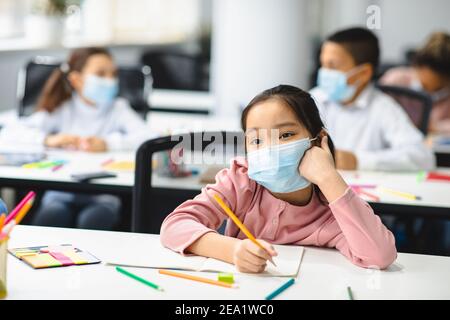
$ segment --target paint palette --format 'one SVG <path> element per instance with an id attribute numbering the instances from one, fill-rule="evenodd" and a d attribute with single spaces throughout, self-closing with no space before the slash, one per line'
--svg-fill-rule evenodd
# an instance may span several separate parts
<path id="1" fill-rule="evenodd" d="M 101 262 L 98 258 L 87 252 L 79 249 L 69 244 L 62 244 L 64 245 L 50 246 L 43 246 L 9 249 L 9 253 L 36 269 L 81 265 L 96 264 Z"/>

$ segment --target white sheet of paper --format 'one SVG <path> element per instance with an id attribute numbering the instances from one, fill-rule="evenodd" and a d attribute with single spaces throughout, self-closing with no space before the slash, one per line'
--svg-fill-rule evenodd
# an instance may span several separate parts
<path id="1" fill-rule="evenodd" d="M 298 273 L 304 250 L 304 248 L 300 246 L 294 246 L 274 245 L 275 250 L 278 252 L 278 256 L 273 258 L 274 261 L 277 266 L 273 266 L 270 262 L 267 263 L 267 267 L 263 273 L 253 274 L 251 275 L 260 276 L 264 276 L 268 277 L 272 276 L 281 277 L 296 277 Z M 205 261 L 200 271 L 226 272 L 235 273 L 240 273 L 234 265 L 211 258 Z"/>

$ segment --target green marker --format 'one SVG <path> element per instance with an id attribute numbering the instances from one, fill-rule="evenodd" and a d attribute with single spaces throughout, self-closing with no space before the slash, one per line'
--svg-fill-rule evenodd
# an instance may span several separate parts
<path id="1" fill-rule="evenodd" d="M 264 299 L 268 300 L 272 300 L 273 299 L 285 290 L 291 286 L 295 283 L 295 279 L 293 278 L 292 278 L 289 280 L 277 289 L 270 294 Z"/>
<path id="2" fill-rule="evenodd" d="M 351 287 L 349 285 L 347 288 L 347 292 L 348 294 L 349 300 L 354 300 L 354 299 Z"/>
<path id="3" fill-rule="evenodd" d="M 127 271 L 120 267 L 116 267 L 116 270 L 121 273 L 133 279 L 149 286 L 159 291 L 164 291 L 161 287 L 153 283 L 142 278 Z"/>
<path id="4" fill-rule="evenodd" d="M 424 171 L 420 171 L 417 176 L 417 182 L 419 183 L 423 182 L 426 178 L 426 172 Z"/>

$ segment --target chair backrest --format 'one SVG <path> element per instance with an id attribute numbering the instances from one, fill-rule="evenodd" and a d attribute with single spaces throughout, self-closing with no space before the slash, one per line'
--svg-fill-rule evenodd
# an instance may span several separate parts
<path id="1" fill-rule="evenodd" d="M 152 72 L 154 83 L 154 88 L 161 89 L 187 90 L 198 91 L 207 91 L 209 86 L 208 81 L 208 77 L 206 69 L 208 64 L 202 56 L 198 55 L 180 52 L 160 51 L 153 51 L 144 53 L 141 59 L 141 64 L 150 66 Z"/>
<path id="2" fill-rule="evenodd" d="M 175 148 L 178 152 L 178 148 L 182 143 L 184 153 L 188 148 L 190 152 L 202 152 L 216 148 L 221 146 L 223 152 L 227 152 L 230 156 L 230 146 L 233 156 L 243 155 L 244 135 L 242 132 L 198 132 L 196 133 L 189 133 L 173 136 L 168 136 L 154 139 L 144 142 L 137 151 L 136 157 L 135 180 L 133 196 L 132 231 L 138 232 L 158 234 L 164 218 L 180 204 L 185 201 L 192 198 L 199 193 L 199 191 L 175 190 L 166 190 L 152 187 L 152 159 L 155 153 L 171 150 Z"/>
<path id="3" fill-rule="evenodd" d="M 54 58 L 50 57 L 36 57 L 25 66 L 19 73 L 17 88 L 18 112 L 19 116 L 28 116 L 35 110 L 35 106 L 38 99 L 48 78 L 55 69 L 59 68 L 61 62 Z M 149 109 L 147 101 L 149 95 L 152 87 L 151 72 L 150 67 L 146 66 L 140 67 L 118 67 L 119 87 L 119 96 L 126 98 L 129 102 L 132 108 L 144 118 L 145 118 Z"/>
<path id="4" fill-rule="evenodd" d="M 407 88 L 401 87 L 391 86 L 377 85 L 378 89 L 390 96 L 399 103 L 408 115 L 416 127 L 426 136 L 428 132 L 429 119 L 432 107 L 432 100 L 428 94 Z"/>

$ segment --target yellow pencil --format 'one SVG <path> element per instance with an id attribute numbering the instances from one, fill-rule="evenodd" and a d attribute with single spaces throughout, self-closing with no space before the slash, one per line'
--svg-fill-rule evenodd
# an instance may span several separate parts
<path id="1" fill-rule="evenodd" d="M 6 214 L 4 213 L 3 212 L 0 216 L 0 234 L 2 229 L 3 228 L 6 217 Z"/>
<path id="2" fill-rule="evenodd" d="M 238 287 L 236 285 L 227 283 L 220 281 L 210 279 L 191 275 L 172 271 L 168 270 L 161 269 L 159 272 L 161 274 L 177 277 L 194 281 L 202 282 L 205 283 L 224 287 L 229 288 L 234 288 Z"/>
<path id="3" fill-rule="evenodd" d="M 413 194 L 408 193 L 394 190 L 385 188 L 380 188 L 381 191 L 385 192 L 401 197 L 412 200 L 421 200 L 421 197 L 417 196 Z"/>
<path id="4" fill-rule="evenodd" d="M 223 201 L 218 195 L 214 194 L 213 196 L 216 201 L 221 207 L 225 212 L 239 228 L 252 242 L 262 249 L 266 251 L 268 250 L 260 244 L 252 234 L 246 227 L 237 217 L 232 211 Z M 273 262 L 272 258 L 270 258 L 270 262 L 275 266 L 277 265 Z"/>

